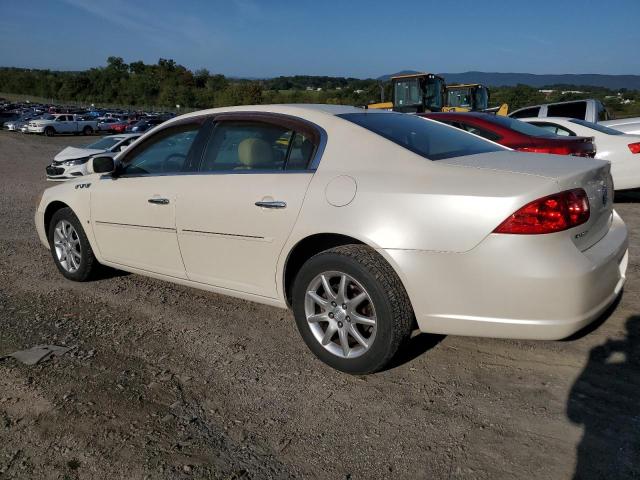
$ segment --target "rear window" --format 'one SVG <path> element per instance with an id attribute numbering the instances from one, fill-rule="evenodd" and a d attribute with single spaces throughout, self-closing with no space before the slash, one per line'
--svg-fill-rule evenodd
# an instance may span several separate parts
<path id="1" fill-rule="evenodd" d="M 457 129 L 412 115 L 396 113 L 351 113 L 339 115 L 339 116 L 387 139 L 419 155 L 431 160 L 438 160 L 461 156 L 506 150 L 499 146 Z"/>
<path id="2" fill-rule="evenodd" d="M 583 101 L 578 102 L 574 102 L 561 104 L 549 105 L 547 107 L 547 117 L 563 117 L 583 119 L 585 118 L 586 114 L 587 103 Z"/>
<path id="3" fill-rule="evenodd" d="M 556 135 L 542 128 L 513 118 L 495 115 L 493 115 L 489 118 L 484 118 L 490 121 L 501 126 L 525 135 L 537 137 L 552 137 Z"/>
<path id="4" fill-rule="evenodd" d="M 620 135 L 624 134 L 623 132 L 594 123 L 579 119 L 571 119 L 570 122 L 607 134 L 612 135 Z"/>

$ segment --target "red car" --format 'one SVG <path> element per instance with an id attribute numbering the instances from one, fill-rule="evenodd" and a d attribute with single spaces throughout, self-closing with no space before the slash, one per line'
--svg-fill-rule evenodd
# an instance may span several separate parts
<path id="1" fill-rule="evenodd" d="M 128 121 L 118 121 L 120 122 L 114 123 L 109 125 L 109 132 L 112 133 L 125 133 L 125 131 L 129 124 Z"/>
<path id="2" fill-rule="evenodd" d="M 449 112 L 445 113 L 422 113 L 417 115 L 451 125 L 483 137 L 515 150 L 529 152 L 594 157 L 597 152 L 592 137 L 580 137 L 574 136 L 570 137 L 558 136 L 546 130 L 513 118 L 484 113 L 471 112 L 467 113 L 460 113 Z"/>

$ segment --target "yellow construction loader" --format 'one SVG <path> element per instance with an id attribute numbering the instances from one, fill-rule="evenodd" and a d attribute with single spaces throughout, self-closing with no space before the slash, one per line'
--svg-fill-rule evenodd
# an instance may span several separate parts
<path id="1" fill-rule="evenodd" d="M 384 109 L 403 112 L 419 113 L 433 111 L 440 111 L 443 106 L 443 97 L 445 85 L 443 77 L 429 73 L 417 73 L 419 74 L 399 75 L 391 78 L 393 93 L 393 97 L 392 102 L 385 102 L 366 105 L 368 109 Z"/>
<path id="2" fill-rule="evenodd" d="M 499 107 L 489 108 L 489 99 L 490 95 L 487 87 L 483 85 L 475 83 L 476 84 L 458 84 L 446 85 L 445 92 L 444 105 L 441 111 L 448 112 L 464 112 L 475 111 L 492 112 L 502 116 L 506 116 L 508 112 L 508 104 L 503 104 Z"/>
<path id="3" fill-rule="evenodd" d="M 467 84 L 445 85 L 443 77 L 429 73 L 412 74 L 395 76 L 391 78 L 393 97 L 391 102 L 385 102 L 369 104 L 366 108 L 375 109 L 383 109 L 404 112 L 420 113 L 424 112 L 451 111 L 463 112 L 468 111 L 480 111 L 491 112 L 501 115 L 506 116 L 508 112 L 508 107 L 505 103 L 500 107 L 488 108 L 489 94 L 488 88 L 480 84 Z"/>

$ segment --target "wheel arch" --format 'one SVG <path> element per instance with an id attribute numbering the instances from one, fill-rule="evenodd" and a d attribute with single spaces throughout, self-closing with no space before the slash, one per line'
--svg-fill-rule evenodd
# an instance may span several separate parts
<path id="1" fill-rule="evenodd" d="M 399 277 L 404 286 L 406 279 L 402 272 L 398 268 L 398 266 L 386 252 L 375 245 L 363 239 L 356 238 L 345 234 L 325 232 L 312 234 L 302 238 L 290 249 L 282 269 L 282 288 L 283 296 L 287 306 L 291 307 L 291 299 L 293 282 L 302 265 L 310 258 L 318 253 L 338 246 L 352 244 L 366 245 L 376 250 L 383 260 L 387 262 Z"/>
<path id="2" fill-rule="evenodd" d="M 44 212 L 43 221 L 44 219 L 44 231 L 47 238 L 49 234 L 50 223 L 53 216 L 56 212 L 64 208 L 72 208 L 66 203 L 58 200 L 54 200 L 48 204 Z"/>

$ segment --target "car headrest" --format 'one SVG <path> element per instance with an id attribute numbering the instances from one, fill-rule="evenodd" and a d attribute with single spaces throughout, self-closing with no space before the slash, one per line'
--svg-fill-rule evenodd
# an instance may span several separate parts
<path id="1" fill-rule="evenodd" d="M 249 138 L 240 142 L 238 149 L 238 159 L 242 167 L 247 168 L 254 168 L 273 163 L 273 149 L 269 143 L 259 138 Z"/>

